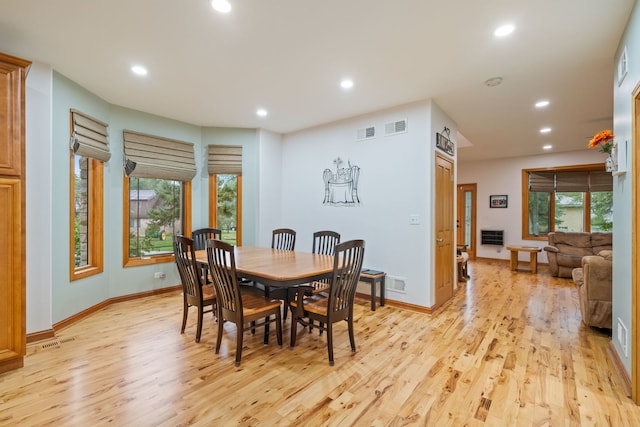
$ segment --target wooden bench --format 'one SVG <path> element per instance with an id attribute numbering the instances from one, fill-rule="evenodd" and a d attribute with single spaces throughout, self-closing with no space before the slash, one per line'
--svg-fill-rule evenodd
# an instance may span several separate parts
<path id="1" fill-rule="evenodd" d="M 385 306 L 385 279 L 386 273 L 379 271 L 368 269 L 362 269 L 360 277 L 360 281 L 370 283 L 371 285 L 371 310 L 374 311 L 376 310 L 376 283 L 380 283 L 380 306 Z"/>

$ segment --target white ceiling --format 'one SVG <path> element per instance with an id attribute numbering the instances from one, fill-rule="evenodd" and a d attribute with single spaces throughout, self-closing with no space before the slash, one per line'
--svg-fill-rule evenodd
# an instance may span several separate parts
<path id="1" fill-rule="evenodd" d="M 431 97 L 457 123 L 460 134 L 451 138 L 462 147 L 467 139 L 472 146 L 459 151 L 460 160 L 467 160 L 541 154 L 543 143 L 554 144 L 554 151 L 584 150 L 589 137 L 599 130 L 611 127 L 615 50 L 635 0 L 395 0 L 231 0 L 233 11 L 225 16 L 213 11 L 207 0 L 2 0 L 0 7 L 0 51 L 52 66 L 55 70 L 113 104 L 203 126 L 260 127 L 282 134 Z M 513 35 L 499 40 L 492 35 L 495 27 L 508 22 L 517 26 Z M 143 63 L 150 71 L 144 79 L 131 74 L 130 66 Z M 340 79 L 349 76 L 356 84 L 348 93 L 339 88 Z M 552 101 L 548 108 L 538 112 L 532 104 L 543 97 Z M 504 79 L 501 85 L 489 88 L 482 82 L 497 75 Z M 267 118 L 258 118 L 254 112 L 261 106 L 269 111 Z M 537 131 L 546 125 L 554 129 L 546 137 Z"/>

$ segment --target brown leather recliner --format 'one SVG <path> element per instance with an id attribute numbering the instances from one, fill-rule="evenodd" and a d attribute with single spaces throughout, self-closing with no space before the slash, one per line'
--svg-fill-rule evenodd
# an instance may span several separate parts
<path id="1" fill-rule="evenodd" d="M 552 276 L 572 278 L 572 269 L 581 267 L 581 260 L 583 256 L 596 255 L 603 250 L 612 250 L 612 233 L 608 232 L 550 232 L 548 235 L 548 245 L 543 249 L 546 251 L 550 271 Z"/>
<path id="2" fill-rule="evenodd" d="M 599 256 L 584 256 L 581 262 L 582 268 L 575 268 L 572 272 L 572 276 L 574 281 L 578 287 L 579 294 L 580 308 L 583 321 L 585 325 L 611 329 L 612 323 L 612 251 L 605 250 L 600 252 Z"/>

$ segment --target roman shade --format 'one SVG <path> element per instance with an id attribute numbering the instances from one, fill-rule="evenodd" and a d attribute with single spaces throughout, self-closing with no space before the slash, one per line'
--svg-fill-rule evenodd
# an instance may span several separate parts
<path id="1" fill-rule="evenodd" d="M 592 192 L 613 191 L 613 177 L 610 172 L 602 171 L 591 171 L 590 174 L 590 191 Z"/>
<path id="2" fill-rule="evenodd" d="M 108 140 L 108 124 L 71 108 L 72 128 L 72 134 L 70 140 L 70 148 L 75 155 L 92 158 L 106 163 L 111 157 Z"/>
<path id="3" fill-rule="evenodd" d="M 529 191 L 534 192 L 553 192 L 555 188 L 555 172 L 529 172 Z"/>
<path id="4" fill-rule="evenodd" d="M 589 172 L 556 172 L 556 177 L 555 192 L 585 192 L 589 191 Z"/>
<path id="5" fill-rule="evenodd" d="M 567 171 L 549 172 L 546 171 L 542 172 L 529 172 L 529 191 L 534 192 L 588 192 L 609 191 L 613 191 L 613 179 L 611 173 L 603 171 Z"/>
<path id="6" fill-rule="evenodd" d="M 208 147 L 208 172 L 210 175 L 217 174 L 233 174 L 242 175 L 242 146 L 210 145 Z"/>
<path id="7" fill-rule="evenodd" d="M 196 175 L 196 170 L 193 144 L 167 138 L 145 134 L 129 130 L 123 130 L 124 144 L 124 168 L 127 176 L 137 178 L 149 178 L 182 181 L 191 181 Z"/>

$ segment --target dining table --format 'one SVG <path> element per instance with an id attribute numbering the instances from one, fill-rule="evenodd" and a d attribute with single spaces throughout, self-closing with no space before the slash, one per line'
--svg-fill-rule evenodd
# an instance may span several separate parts
<path id="1" fill-rule="evenodd" d="M 311 253 L 250 246 L 234 246 L 234 255 L 238 277 L 263 284 L 269 287 L 292 287 L 330 277 L 333 271 L 334 256 Z M 208 264 L 206 250 L 199 250 L 195 252 L 197 262 L 201 264 Z"/>

